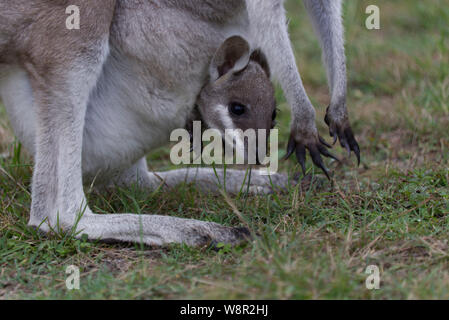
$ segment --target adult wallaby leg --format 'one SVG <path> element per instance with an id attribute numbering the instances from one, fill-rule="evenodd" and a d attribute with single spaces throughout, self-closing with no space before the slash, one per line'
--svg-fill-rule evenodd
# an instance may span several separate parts
<path id="1" fill-rule="evenodd" d="M 47 222 L 40 226 L 45 230 L 58 225 L 64 229 L 69 228 L 73 225 L 76 218 L 76 213 L 82 211 L 86 205 L 86 199 L 83 191 L 81 165 L 82 140 L 85 114 L 90 92 L 95 84 L 108 51 L 108 38 L 106 34 L 102 40 L 90 47 L 84 54 L 78 53 L 77 59 L 70 59 L 70 51 L 60 52 L 60 56 L 67 56 L 59 61 L 57 60 L 45 67 L 39 63 L 24 63 L 29 75 L 35 100 L 36 116 L 35 163 L 32 184 L 32 199 L 30 225 L 39 226 L 47 218 Z M 39 61 L 46 61 L 43 56 Z M 85 213 L 90 213 L 87 207 Z"/>
<path id="2" fill-rule="evenodd" d="M 292 111 L 291 135 L 287 152 L 287 158 L 296 150 L 296 156 L 305 174 L 305 167 L 306 149 L 308 149 L 314 163 L 322 169 L 328 175 L 327 171 L 322 160 L 321 155 L 333 157 L 327 150 L 328 145 L 325 142 L 319 135 L 315 123 L 315 110 L 306 93 L 296 64 L 294 55 L 288 33 L 288 28 L 283 4 L 283 0 L 255 0 L 253 1 L 247 1 L 248 12 L 251 23 L 251 35 L 254 41 L 254 46 L 260 46 L 266 55 L 274 75 L 279 81 Z"/>
<path id="3" fill-rule="evenodd" d="M 146 159 L 141 159 L 138 163 L 127 170 L 111 183 L 114 185 L 125 186 L 137 184 L 141 187 L 153 190 L 160 186 L 165 189 L 174 187 L 182 183 L 193 183 L 201 190 L 205 192 L 219 193 L 225 189 L 227 193 L 236 194 L 247 191 L 252 194 L 268 194 L 274 192 L 273 188 L 286 189 L 290 183 L 287 175 L 281 174 L 274 174 L 270 176 L 265 175 L 261 175 L 259 170 L 255 169 L 251 170 L 251 174 L 247 171 L 241 170 L 217 168 L 216 170 L 209 168 L 198 168 L 196 167 L 173 170 L 162 172 L 150 172 L 147 170 Z M 294 180 L 291 186 L 297 182 Z"/>
<path id="4" fill-rule="evenodd" d="M 325 120 L 329 127 L 331 136 L 334 137 L 334 144 L 339 139 L 342 146 L 347 149 L 349 154 L 353 151 L 356 155 L 359 163 L 360 161 L 360 152 L 358 144 L 354 137 L 352 130 L 350 126 L 346 104 L 347 81 L 346 70 L 346 62 L 344 44 L 344 33 L 342 19 L 342 0 L 317 1 L 311 0 L 303 0 L 315 28 L 319 37 L 324 54 L 324 58 L 327 69 L 328 79 L 331 92 L 331 100 Z"/>
<path id="5" fill-rule="evenodd" d="M 77 1 L 82 17 L 80 30 L 69 30 L 66 25 L 66 8 L 63 3 L 33 0 L 27 1 L 19 0 L 12 3 L 0 2 L 1 9 L 6 12 L 6 17 L 14 17 L 15 28 L 22 30 L 20 36 L 11 37 L 8 52 L 3 59 L 13 66 L 17 65 L 26 72 L 25 83 L 29 83 L 32 93 L 32 98 L 28 107 L 35 116 L 27 122 L 33 121 L 33 147 L 35 163 L 32 182 L 32 202 L 29 225 L 40 226 L 45 231 L 59 223 L 64 227 L 73 224 L 76 214 L 86 202 L 83 190 L 81 172 L 81 151 L 85 113 L 90 92 L 95 85 L 105 59 L 108 53 L 109 31 L 115 4 L 114 0 L 104 0 L 101 5 L 91 5 L 91 1 L 83 0 Z M 12 99 L 9 109 L 17 108 Z M 26 125 L 26 121 L 22 121 L 22 125 Z"/>

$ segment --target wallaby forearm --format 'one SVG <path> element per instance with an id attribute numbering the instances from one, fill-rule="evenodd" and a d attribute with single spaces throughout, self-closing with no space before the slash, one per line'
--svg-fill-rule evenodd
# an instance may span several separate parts
<path id="1" fill-rule="evenodd" d="M 288 146 L 287 157 L 295 152 L 299 162 L 305 172 L 305 166 L 306 148 L 310 152 L 313 162 L 328 174 L 320 155 L 336 158 L 325 149 L 328 145 L 318 134 L 315 124 L 315 111 L 306 93 L 297 68 L 288 34 L 285 12 L 283 5 L 284 0 L 248 0 L 247 4 L 250 21 L 252 37 L 255 45 L 260 46 L 265 52 L 272 68 L 275 76 L 279 81 L 292 111 L 291 135 Z M 347 85 L 342 16 L 342 0 L 303 0 L 307 10 L 317 31 L 323 49 L 327 70 L 329 84 L 331 91 L 331 102 L 325 118 L 330 130 L 330 135 L 334 137 L 334 143 L 338 138 L 342 146 L 356 154 L 360 163 L 360 150 L 349 123 L 346 105 L 346 90 Z"/>
<path id="2" fill-rule="evenodd" d="M 288 102 L 292 110 L 292 121 L 296 122 L 300 121 L 302 129 L 315 131 L 315 111 L 305 91 L 296 63 L 288 33 L 283 0 L 256 0 L 247 2 L 251 28 L 251 36 L 255 46 L 260 46 L 265 53 L 269 61 L 275 79 L 279 81 Z"/>
<path id="3" fill-rule="evenodd" d="M 344 33 L 342 19 L 342 0 L 325 1 L 303 0 L 318 36 L 320 41 L 326 66 L 329 85 L 331 93 L 331 108 L 337 109 L 333 112 L 345 113 L 347 84 L 346 69 L 346 62 L 344 44 Z M 344 117 L 344 114 L 339 115 Z"/>

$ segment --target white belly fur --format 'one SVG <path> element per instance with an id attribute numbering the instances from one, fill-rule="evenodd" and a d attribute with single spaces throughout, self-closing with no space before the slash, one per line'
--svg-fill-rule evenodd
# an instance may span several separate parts
<path id="1" fill-rule="evenodd" d="M 97 176 L 100 181 L 128 168 L 150 151 L 169 142 L 170 132 L 175 129 L 184 127 L 186 119 L 190 113 L 195 101 L 196 96 L 193 92 L 189 97 L 184 92 L 175 98 L 167 93 L 160 92 L 156 95 L 151 95 L 147 89 L 149 78 L 145 84 L 138 78 L 114 72 L 113 68 L 109 68 L 101 77 L 96 88 L 92 93 L 86 114 L 83 147 L 83 172 L 86 182 Z M 5 106 L 12 127 L 16 136 L 30 153 L 34 154 L 34 141 L 36 133 L 36 108 L 30 82 L 26 72 L 18 67 L 0 68 L 0 96 Z"/>

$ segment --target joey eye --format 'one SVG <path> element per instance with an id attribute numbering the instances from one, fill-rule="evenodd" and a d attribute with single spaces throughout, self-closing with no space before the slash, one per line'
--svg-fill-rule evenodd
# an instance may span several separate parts
<path id="1" fill-rule="evenodd" d="M 238 116 L 242 116 L 246 111 L 246 110 L 245 106 L 239 103 L 231 103 L 229 106 L 229 111 L 234 115 Z"/>

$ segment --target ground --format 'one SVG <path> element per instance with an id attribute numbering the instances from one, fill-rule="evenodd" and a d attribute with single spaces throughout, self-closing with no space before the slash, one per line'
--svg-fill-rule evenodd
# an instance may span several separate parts
<path id="1" fill-rule="evenodd" d="M 349 81 L 348 104 L 352 125 L 362 149 L 362 164 L 357 168 L 353 157 L 340 164 L 327 162 L 333 173 L 332 184 L 308 162 L 309 178 L 299 186 L 267 196 L 206 196 L 190 185 L 179 186 L 175 192 L 122 190 L 100 196 L 86 190 L 91 208 L 98 212 L 123 212 L 152 213 L 209 220 L 232 226 L 247 224 L 261 236 L 250 243 L 234 248 L 223 246 L 219 252 L 210 249 L 174 245 L 162 248 L 146 248 L 140 245 L 110 245 L 76 240 L 69 234 L 40 235 L 26 226 L 29 216 L 32 161 L 12 135 L 2 106 L 0 113 L 0 298 L 77 299 L 81 298 L 180 299 L 187 298 L 210 299 L 220 298 L 277 299 L 359 299 L 420 299 L 449 298 L 449 129 L 449 0 L 418 1 L 361 0 L 345 2 L 345 16 Z M 299 67 L 307 90 L 318 111 L 318 125 L 322 135 L 328 137 L 323 118 L 329 99 L 325 73 L 321 63 L 320 50 L 302 5 L 297 0 L 288 0 L 286 4 L 290 21 L 289 27 Z M 288 139 L 290 114 L 282 92 L 278 90 L 277 98 L 281 112 L 278 125 L 283 145 Z M 381 11 L 381 30 L 367 30 L 365 26 L 365 7 L 377 4 Z M 152 153 L 148 158 L 151 168 L 171 169 L 168 147 Z M 80 290 L 68 291 L 65 284 L 66 268 L 70 264 L 81 268 Z M 372 264 L 380 270 L 380 290 L 368 290 L 365 282 L 368 276 L 366 270 Z M 299 166 L 291 160 L 282 163 L 281 170 L 292 175 L 299 171 Z M 345 154 L 339 146 L 333 151 L 343 158 Z"/>

